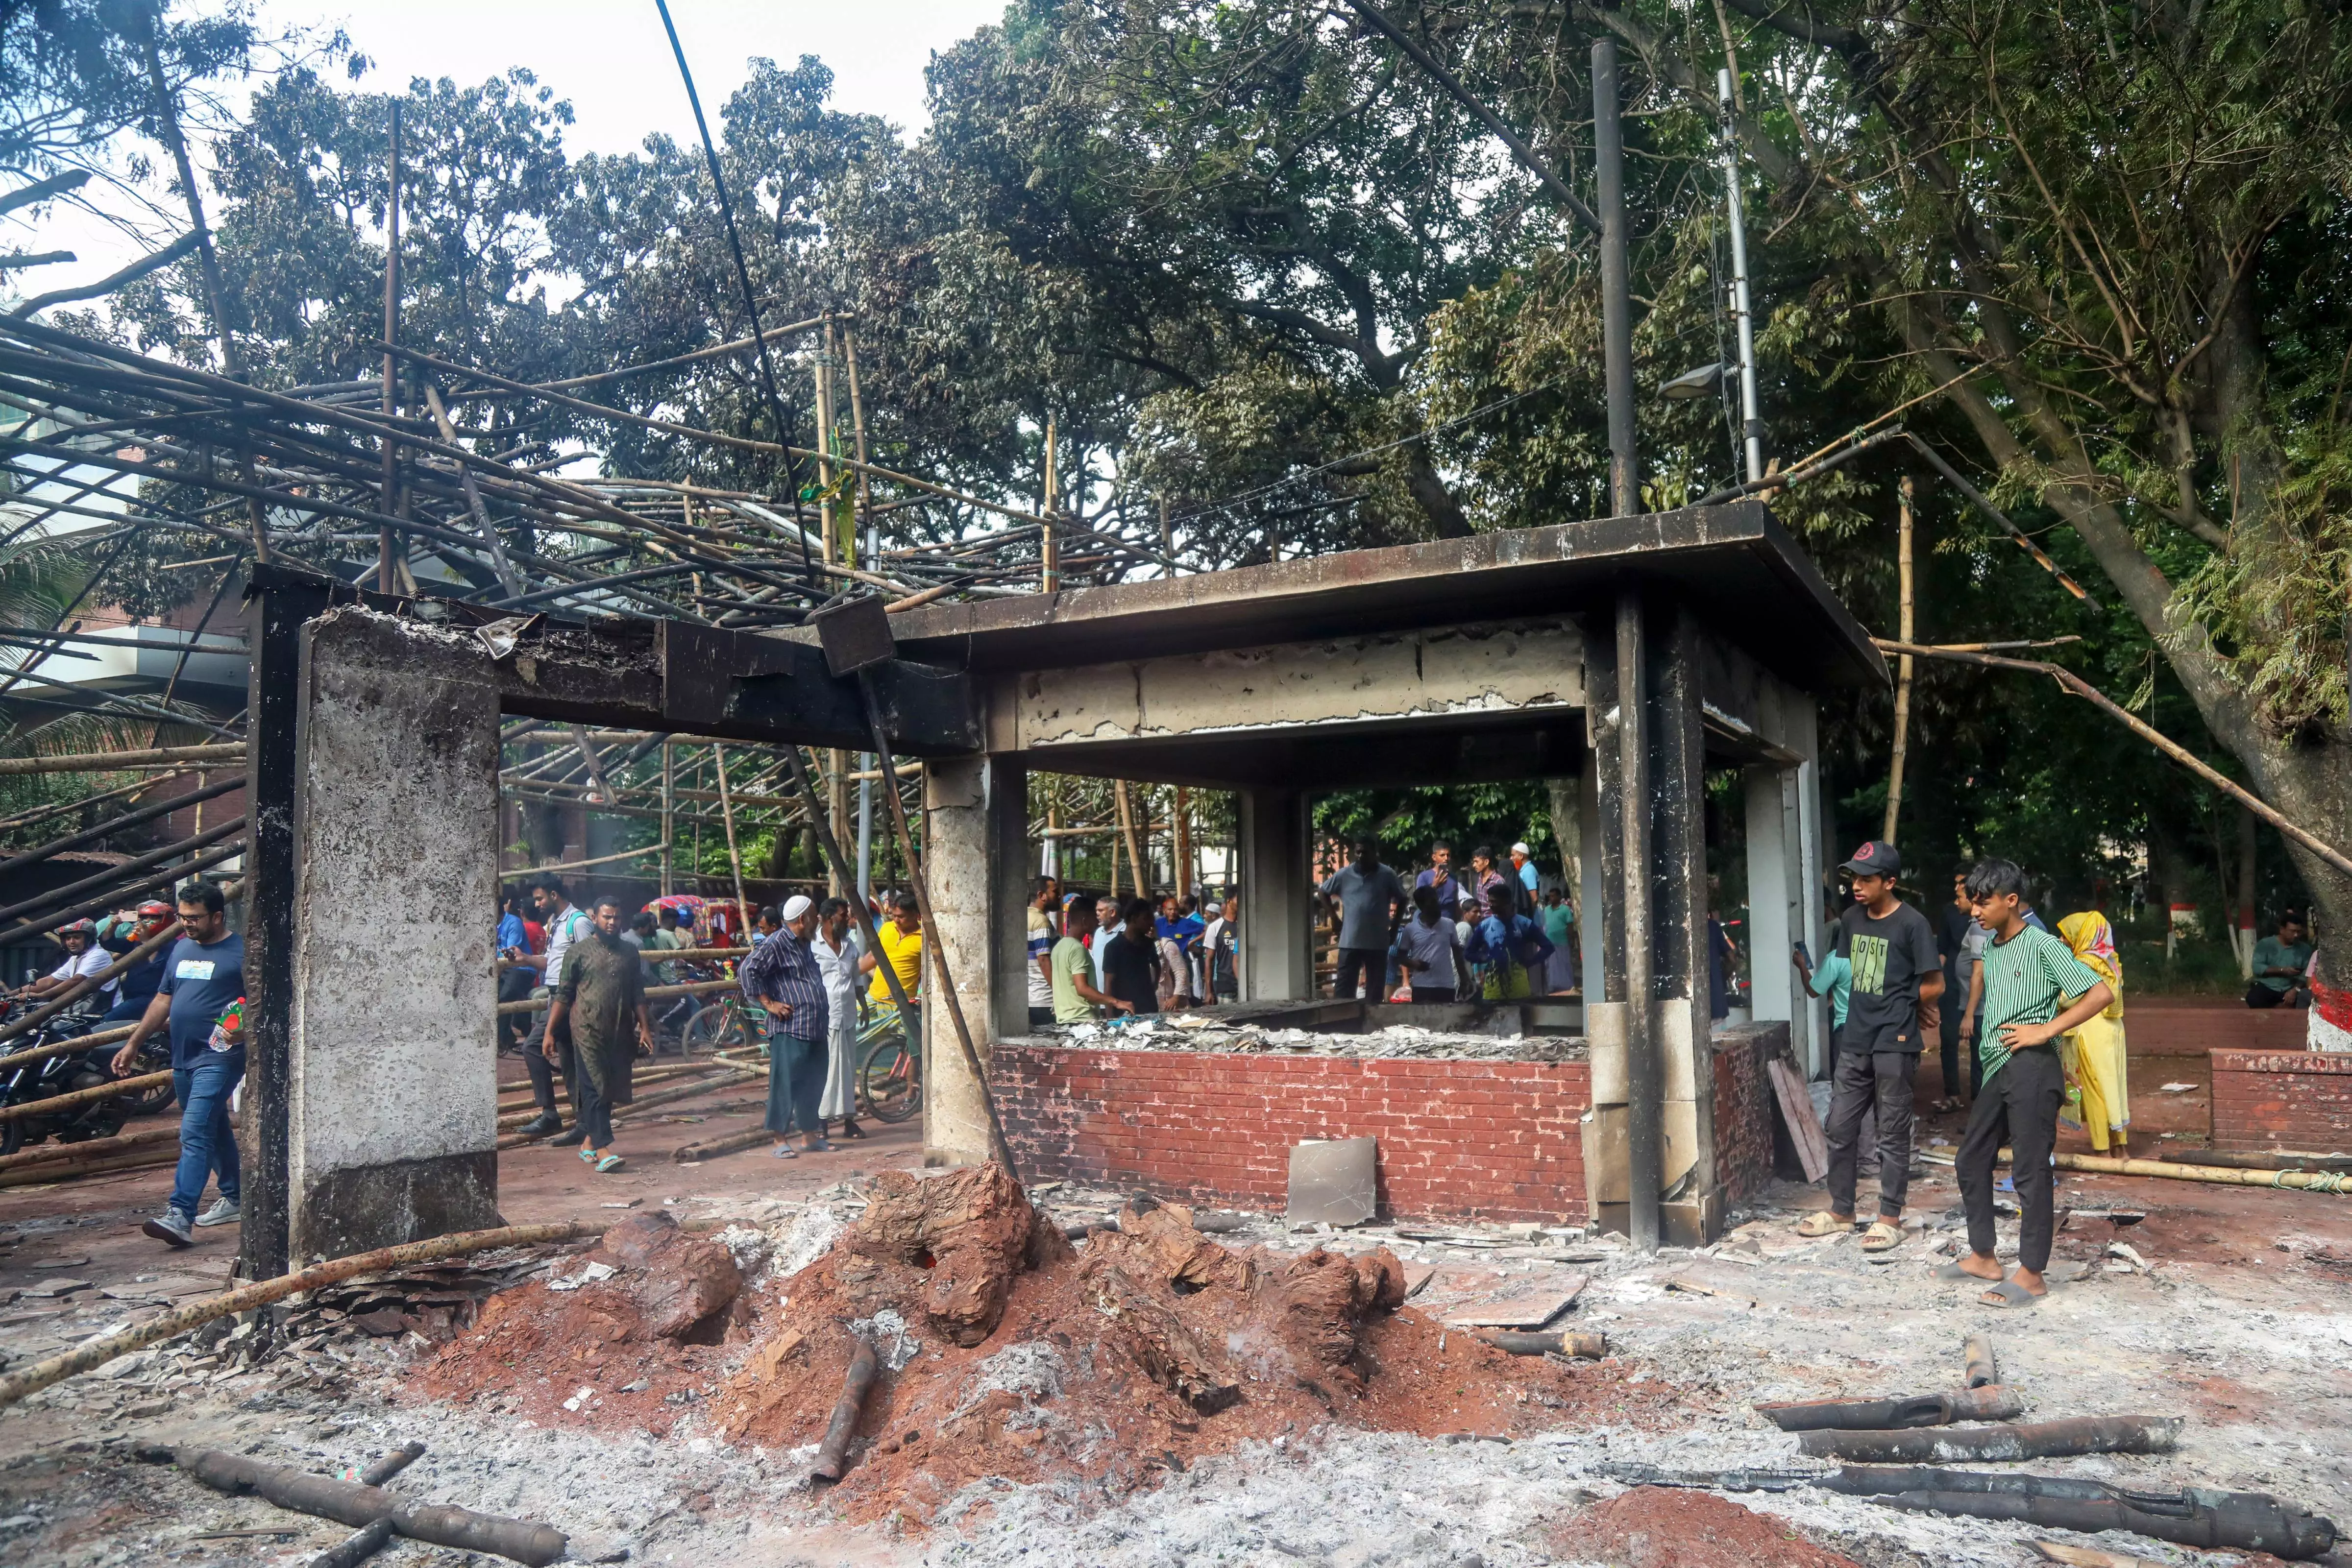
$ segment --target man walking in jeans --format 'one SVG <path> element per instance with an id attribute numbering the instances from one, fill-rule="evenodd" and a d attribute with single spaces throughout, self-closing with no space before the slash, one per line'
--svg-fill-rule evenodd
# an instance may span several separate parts
<path id="1" fill-rule="evenodd" d="M 1852 975 L 1846 1019 L 1837 1040 L 1832 1103 L 1827 1124 L 1829 1211 L 1812 1214 L 1797 1228 L 1801 1236 L 1819 1237 L 1851 1228 L 1854 1221 L 1859 1143 L 1864 1112 L 1875 1108 L 1880 1161 L 1879 1216 L 1862 1240 L 1864 1251 L 1883 1252 L 1899 1244 L 1910 1161 L 1916 1070 L 1920 1051 L 1919 1009 L 1942 995 L 1943 977 L 1934 933 L 1925 915 L 1894 896 L 1901 860 L 1891 843 L 1864 842 L 1841 869 L 1852 874 L 1853 904 L 1843 914 L 1834 951 L 1848 960 Z"/>
<path id="2" fill-rule="evenodd" d="M 1360 976 L 1377 992 L 1385 979 L 1387 956 L 1410 899 L 1397 873 L 1381 862 L 1378 841 L 1367 835 L 1355 841 L 1356 860 L 1329 877 L 1318 892 L 1324 900 L 1338 902 L 1339 912 L 1339 967 L 1335 978 L 1335 998 L 1357 998 Z"/>
<path id="3" fill-rule="evenodd" d="M 244 1074 L 245 1058 L 242 1030 L 215 1028 L 245 996 L 242 936 L 226 932 L 224 894 L 216 884 L 199 880 L 180 891 L 177 912 L 185 934 L 171 949 L 159 990 L 111 1064 L 118 1077 L 133 1072 L 141 1045 L 169 1021 L 174 1093 L 183 1107 L 180 1160 L 168 1206 L 163 1217 L 143 1222 L 142 1232 L 178 1249 L 193 1244 L 192 1227 L 234 1223 L 241 1219 L 239 1160 L 228 1113 L 228 1099 Z M 196 1210 L 208 1177 L 217 1174 L 219 1200 L 200 1216 Z"/>

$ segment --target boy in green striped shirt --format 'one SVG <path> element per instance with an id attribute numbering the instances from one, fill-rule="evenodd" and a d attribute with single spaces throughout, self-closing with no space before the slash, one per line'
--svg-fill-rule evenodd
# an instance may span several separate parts
<path id="1" fill-rule="evenodd" d="M 2011 862 L 1989 858 L 1971 870 L 1963 887 L 1975 918 L 1992 934 L 1980 959 L 1981 1010 L 1976 1040 L 1984 1076 L 1955 1161 L 1968 1221 L 1971 1255 L 1938 1271 L 1942 1277 L 1991 1281 L 1979 1299 L 1987 1305 L 2019 1308 L 2047 1293 L 2044 1279 L 2053 1233 L 2053 1152 L 2065 1081 L 2055 1041 L 2104 1009 L 2113 998 L 2107 985 L 2059 938 L 2024 922 L 2024 873 Z M 2011 1146 L 2013 1183 L 2021 1211 L 2019 1261 L 2013 1277 L 2006 1280 L 1995 1254 L 1994 1166 L 2004 1141 Z"/>

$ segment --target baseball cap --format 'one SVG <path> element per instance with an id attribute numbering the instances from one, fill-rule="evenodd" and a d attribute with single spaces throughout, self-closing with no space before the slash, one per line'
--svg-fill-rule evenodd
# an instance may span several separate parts
<path id="1" fill-rule="evenodd" d="M 1901 870 L 1900 857 L 1894 844 L 1877 841 L 1869 841 L 1863 843 L 1847 861 L 1842 863 L 1841 869 L 1854 873 L 1891 877 L 1898 875 Z"/>

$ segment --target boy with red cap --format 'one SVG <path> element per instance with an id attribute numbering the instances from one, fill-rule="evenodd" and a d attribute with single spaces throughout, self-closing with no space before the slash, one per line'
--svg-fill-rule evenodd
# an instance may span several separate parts
<path id="1" fill-rule="evenodd" d="M 1861 1243 L 1864 1251 L 1885 1251 L 1899 1243 L 1911 1153 L 1915 1076 L 1921 1045 L 1919 1006 L 1941 996 L 1943 985 L 1940 956 L 1932 926 L 1921 912 L 1894 896 L 1901 861 L 1893 844 L 1874 841 L 1864 843 L 1841 868 L 1852 876 L 1853 904 L 1843 914 L 1834 949 L 1851 966 L 1851 988 L 1845 1021 L 1836 1035 L 1831 1111 L 1824 1130 L 1828 1151 L 1830 1210 L 1811 1216 L 1798 1228 L 1801 1235 L 1819 1237 L 1851 1228 L 1854 1223 L 1859 1135 L 1865 1111 L 1875 1109 L 1880 1162 L 1879 1214 Z"/>

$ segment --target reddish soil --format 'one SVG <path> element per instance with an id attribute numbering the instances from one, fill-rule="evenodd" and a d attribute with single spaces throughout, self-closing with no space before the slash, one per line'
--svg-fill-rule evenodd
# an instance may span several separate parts
<path id="1" fill-rule="evenodd" d="M 1790 1522 L 1700 1490 L 1644 1487 L 1584 1509 L 1557 1527 L 1552 1537 L 1553 1549 L 1565 1556 L 1626 1568 L 1859 1568 L 1851 1559 L 1816 1546 Z"/>
<path id="2" fill-rule="evenodd" d="M 422 1366 L 412 1385 L 421 1396 L 510 1398 L 544 1424 L 667 1431 L 682 1413 L 706 1401 L 718 1436 L 775 1448 L 814 1444 L 824 1434 L 856 1343 L 849 1324 L 895 1311 L 921 1348 L 898 1373 L 885 1371 L 867 1399 L 835 1507 L 852 1522 L 893 1516 L 919 1526 L 969 1483 L 995 1475 L 1024 1483 L 1077 1474 L 1115 1497 L 1242 1443 L 1330 1425 L 1428 1435 L 1516 1436 L 1579 1423 L 1661 1419 L 1680 1397 L 1657 1383 L 1629 1384 L 1615 1362 L 1577 1364 L 1508 1355 L 1400 1303 L 1402 1271 L 1384 1249 L 1352 1260 L 1331 1252 L 1232 1251 L 1201 1237 L 1181 1206 L 1129 1207 L 1118 1231 L 1097 1231 L 1076 1252 L 994 1166 L 923 1178 L 887 1171 L 875 1181 L 868 1210 L 828 1255 L 789 1281 L 698 1318 L 682 1336 L 661 1334 L 716 1299 L 707 1285 L 688 1308 L 657 1312 L 696 1242 L 651 1233 L 647 1264 L 635 1268 L 604 1249 L 563 1266 L 573 1276 L 589 1257 L 624 1263 L 616 1278 L 558 1294 L 538 1281 L 493 1300 L 478 1325 Z M 562 1408 L 583 1386 L 596 1391 L 577 1411 Z"/>

